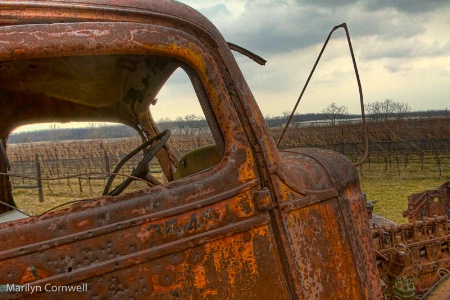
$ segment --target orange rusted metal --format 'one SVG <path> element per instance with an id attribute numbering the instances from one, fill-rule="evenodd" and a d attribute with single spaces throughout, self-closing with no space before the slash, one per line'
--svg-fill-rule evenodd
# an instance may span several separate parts
<path id="1" fill-rule="evenodd" d="M 440 271 L 450 269 L 450 256 L 449 252 L 450 234 L 448 223 L 448 215 L 449 195 L 448 182 L 435 189 L 410 195 L 408 199 L 408 209 L 403 212 L 403 216 L 409 218 L 409 223 L 402 224 L 389 223 L 377 220 L 373 222 L 372 234 L 374 247 L 380 276 L 387 285 L 386 294 L 393 294 L 391 290 L 395 285 L 395 281 L 405 277 L 414 281 L 416 295 L 429 295 L 428 291 L 439 281 L 441 276 Z M 403 248 L 407 254 L 402 257 L 400 264 L 395 254 L 398 247 Z M 448 291 L 439 294 L 447 293 L 448 297 Z"/>
<path id="2" fill-rule="evenodd" d="M 108 1 L 104 0 L 62 1 L 18 1 L 2 0 L 0 4 L 0 102 L 2 117 L 0 123 L 0 137 L 5 140 L 15 127 L 32 122 L 81 120 L 122 122 L 138 130 L 146 140 L 156 133 L 147 110 L 163 84 L 176 68 L 184 68 L 190 76 L 223 157 L 217 165 L 200 173 L 174 180 L 168 175 L 169 182 L 128 194 L 87 199 L 60 211 L 0 224 L 0 298 L 112 298 L 157 299 L 381 299 L 382 295 L 365 205 L 356 170 L 348 159 L 334 152 L 315 149 L 278 150 L 267 129 L 262 116 L 225 40 L 209 21 L 192 9 L 174 1 Z M 119 89 L 123 76 L 131 78 L 126 90 Z M 0 187 L 8 192 L 7 180 Z M 0 166 L 4 176 L 6 172 L 4 161 Z M 6 203 L 13 204 L 12 198 L 4 197 Z"/>
<path id="3" fill-rule="evenodd" d="M 413 194 L 408 197 L 408 209 L 403 212 L 403 217 L 408 217 L 409 221 L 412 222 L 426 218 L 424 217 L 430 218 L 435 216 L 439 216 L 448 215 L 450 207 L 450 185 L 448 181 L 439 187 L 433 190 L 430 190 L 419 193 Z"/>

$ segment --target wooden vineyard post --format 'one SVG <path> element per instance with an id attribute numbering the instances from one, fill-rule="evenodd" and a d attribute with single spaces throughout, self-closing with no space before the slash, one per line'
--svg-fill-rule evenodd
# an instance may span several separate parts
<path id="1" fill-rule="evenodd" d="M 436 160 L 439 175 L 439 179 L 442 176 L 441 161 L 438 150 L 435 150 L 434 154 L 435 162 Z"/>
<path id="2" fill-rule="evenodd" d="M 43 192 L 42 187 L 41 168 L 40 169 L 39 155 L 37 154 L 35 154 L 35 162 L 36 180 L 38 192 L 38 196 L 39 202 L 43 202 L 44 200 Z"/>
<path id="3" fill-rule="evenodd" d="M 104 166 L 104 170 L 105 172 L 104 177 L 109 176 L 110 172 L 111 174 L 110 168 L 110 164 L 108 154 L 105 148 L 103 151 L 104 162 L 103 160 Z"/>

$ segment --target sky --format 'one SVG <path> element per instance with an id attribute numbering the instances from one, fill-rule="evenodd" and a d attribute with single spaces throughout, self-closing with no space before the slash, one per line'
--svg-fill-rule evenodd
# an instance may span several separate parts
<path id="1" fill-rule="evenodd" d="M 334 1 L 318 0 L 180 0 L 184 3 L 200 11 L 215 25 L 228 41 L 242 46 L 263 57 L 269 62 L 263 67 L 239 54 L 234 54 L 264 116 L 275 116 L 292 111 L 323 44 L 330 31 L 336 24 L 347 23 L 361 80 L 365 104 L 388 99 L 409 104 L 412 110 L 429 110 L 450 108 L 450 0 L 441 1 L 435 0 L 338 0 Z M 298 108 L 296 113 L 319 113 L 332 103 L 347 107 L 350 113 L 360 113 L 358 88 L 344 31 L 341 29 L 334 33 L 315 72 Z"/>
<path id="2" fill-rule="evenodd" d="M 346 22 L 349 31 L 361 81 L 365 103 L 382 102 L 387 99 L 408 104 L 413 111 L 437 110 L 450 108 L 450 0 L 334 0 L 180 0 L 202 13 L 215 25 L 228 41 L 242 46 L 266 59 L 266 66 L 261 66 L 234 51 L 235 57 L 265 117 L 279 116 L 291 112 L 296 102 L 327 36 L 334 26 Z M 359 115 L 360 111 L 358 88 L 344 31 L 340 28 L 333 35 L 301 101 L 296 113 L 320 113 L 331 103 L 347 107 L 350 113 Z M 187 96 L 180 86 L 179 74 L 175 75 L 157 97 L 165 100 L 155 106 L 156 120 L 167 118 L 172 119 L 190 114 L 199 114 L 200 106 L 185 107 L 181 110 L 170 101 Z M 49 125 L 45 124 L 33 129 L 47 129 Z M 57 126 L 64 127 L 75 127 L 70 123 Z M 22 127 L 21 131 L 30 130 Z"/>

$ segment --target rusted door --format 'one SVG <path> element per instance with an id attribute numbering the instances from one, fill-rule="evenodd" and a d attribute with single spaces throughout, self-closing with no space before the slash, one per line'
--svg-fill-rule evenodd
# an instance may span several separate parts
<path id="1" fill-rule="evenodd" d="M 0 234 L 2 238 L 0 257 L 1 274 L 0 283 L 8 286 L 9 293 L 0 296 L 10 299 L 28 295 L 32 298 L 87 298 L 104 297 L 168 299 L 174 298 L 191 299 L 289 299 L 272 234 L 269 217 L 265 214 L 258 214 L 253 199 L 258 193 L 258 185 L 255 180 L 230 188 L 224 181 L 223 175 L 230 175 L 229 165 L 218 174 L 209 174 L 209 179 L 198 182 L 195 177 L 185 179 L 183 185 L 163 187 L 109 199 L 102 199 L 34 220 L 19 221 L 1 228 Z M 78 292 L 67 292 L 69 288 L 82 289 Z"/>

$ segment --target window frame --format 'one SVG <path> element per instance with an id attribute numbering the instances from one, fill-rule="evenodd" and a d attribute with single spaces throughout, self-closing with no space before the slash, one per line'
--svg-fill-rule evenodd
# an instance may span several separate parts
<path id="1" fill-rule="evenodd" d="M 228 189 L 239 190 L 241 186 L 246 189 L 250 186 L 258 185 L 258 179 L 255 160 L 244 130 L 242 127 L 224 81 L 225 74 L 220 74 L 227 69 L 220 64 L 221 58 L 212 56 L 215 52 L 208 49 L 211 45 L 205 44 L 192 35 L 177 29 L 148 24 L 120 22 L 102 22 L 92 23 L 39 24 L 22 25 L 20 31 L 11 32 L 9 27 L 0 27 L 0 40 L 8 39 L 12 41 L 19 39 L 30 41 L 25 44 L 13 43 L 3 43 L 0 47 L 0 61 L 7 59 L 20 60 L 63 56 L 102 55 L 126 54 L 135 55 L 159 55 L 171 57 L 185 64 L 196 75 L 188 74 L 189 78 L 194 78 L 193 86 L 199 96 L 204 98 L 202 106 L 209 105 L 211 111 L 210 115 L 205 112 L 205 116 L 210 124 L 216 124 L 223 138 L 223 157 L 221 162 L 213 168 L 197 174 L 170 182 L 164 185 L 170 189 L 172 185 L 177 187 L 181 184 L 191 185 L 195 182 L 222 181 L 226 187 L 220 188 L 221 193 Z M 122 196 L 134 197 L 135 192 Z M 58 36 L 58 39 L 52 38 L 43 38 L 42 35 L 50 37 Z M 86 44 L 86 39 L 92 42 Z M 99 49 L 98 44 L 104 45 Z"/>

